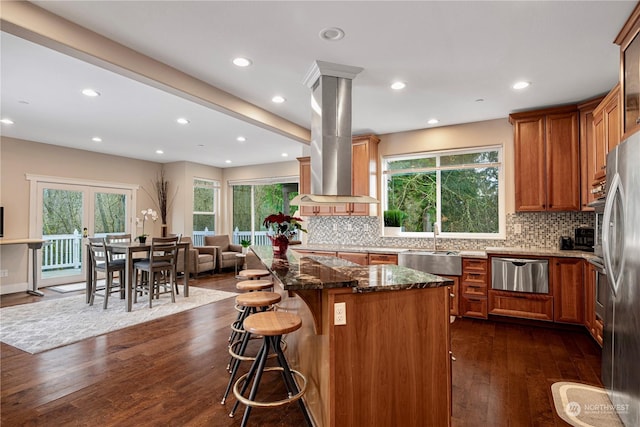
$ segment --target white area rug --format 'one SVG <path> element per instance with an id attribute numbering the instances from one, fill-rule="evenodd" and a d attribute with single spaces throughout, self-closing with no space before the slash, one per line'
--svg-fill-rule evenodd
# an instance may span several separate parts
<path id="1" fill-rule="evenodd" d="M 34 303 L 0 308 L 0 341 L 30 353 L 37 353 L 124 328 L 187 310 L 237 295 L 229 292 L 190 287 L 188 299 L 184 297 L 181 286 L 180 295 L 176 295 L 176 303 L 171 303 L 169 295 L 164 295 L 158 300 L 154 300 L 153 306 L 150 310 L 146 296 L 134 304 L 131 312 L 125 312 L 125 301 L 115 296 L 109 298 L 109 306 L 105 311 L 102 307 L 102 298 L 97 298 L 93 306 L 86 304 L 84 294 Z"/>
<path id="2" fill-rule="evenodd" d="M 565 421 L 572 426 L 577 427 L 624 427 L 620 419 L 616 413 L 616 409 L 609 399 L 607 391 L 602 388 L 592 386 L 573 382 L 555 382 L 551 387 L 556 413 Z M 624 408 L 619 408 L 619 410 L 624 410 Z"/>
<path id="3" fill-rule="evenodd" d="M 76 283 L 64 285 L 52 286 L 46 288 L 48 289 L 57 292 L 61 293 L 65 293 L 77 291 L 84 291 L 86 288 L 86 282 L 79 282 L 81 283 Z M 104 285 L 105 280 L 98 280 L 98 285 Z"/>

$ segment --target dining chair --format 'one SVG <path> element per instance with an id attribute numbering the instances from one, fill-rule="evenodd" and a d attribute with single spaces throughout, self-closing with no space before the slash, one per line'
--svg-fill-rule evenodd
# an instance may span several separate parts
<path id="1" fill-rule="evenodd" d="M 121 279 L 117 282 L 114 281 L 114 273 L 118 272 L 119 278 L 124 278 L 125 266 L 125 259 L 114 259 L 111 252 L 108 249 L 103 238 L 88 238 L 93 272 L 89 305 L 93 305 L 96 295 L 104 297 L 103 309 L 107 309 L 109 295 L 116 291 L 120 293 L 121 298 L 124 298 L 124 281 Z M 98 272 L 105 273 L 105 287 L 98 286 Z M 102 294 L 98 293 L 101 289 L 105 292 Z"/>
<path id="2" fill-rule="evenodd" d="M 107 234 L 105 237 L 105 241 L 108 246 L 111 243 L 132 243 L 132 238 L 131 234 Z M 122 254 L 118 253 L 119 254 L 113 254 L 114 259 L 126 259 L 126 254 Z"/>
<path id="3" fill-rule="evenodd" d="M 152 307 L 152 302 L 153 298 L 159 298 L 160 294 L 170 293 L 172 302 L 175 302 L 176 270 L 179 236 L 174 236 L 170 237 L 152 237 L 150 251 L 148 259 L 138 261 L 134 265 L 135 271 L 134 302 L 137 302 L 138 293 L 143 294 L 148 294 L 149 298 L 149 307 Z"/>

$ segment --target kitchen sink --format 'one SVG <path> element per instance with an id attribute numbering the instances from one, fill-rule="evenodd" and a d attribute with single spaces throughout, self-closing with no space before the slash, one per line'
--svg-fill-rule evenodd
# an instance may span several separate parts
<path id="1" fill-rule="evenodd" d="M 462 259 L 458 251 L 439 250 L 435 251 L 421 250 L 410 250 L 398 253 L 398 265 L 418 270 L 424 272 L 439 275 L 461 276 L 462 272 Z"/>

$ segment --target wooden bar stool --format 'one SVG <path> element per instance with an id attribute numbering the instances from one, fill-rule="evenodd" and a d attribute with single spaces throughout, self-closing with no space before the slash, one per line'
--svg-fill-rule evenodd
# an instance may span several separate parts
<path id="1" fill-rule="evenodd" d="M 249 269 L 245 270 L 241 270 L 238 274 L 238 278 L 239 277 L 249 280 L 256 280 L 270 275 L 269 271 L 265 269 Z"/>
<path id="2" fill-rule="evenodd" d="M 252 407 L 273 408 L 297 401 L 309 426 L 313 426 L 305 405 L 301 399 L 306 390 L 307 380 L 300 372 L 290 369 L 281 345 L 282 335 L 293 332 L 301 327 L 302 322 L 299 316 L 289 312 L 269 311 L 250 315 L 244 320 L 244 328 L 249 333 L 263 336 L 263 344 L 248 373 L 240 377 L 234 384 L 233 391 L 237 400 L 229 416 L 233 417 L 240 402 L 247 406 L 240 426 L 246 426 Z M 265 371 L 280 371 L 288 392 L 287 398 L 277 401 L 265 402 L 255 400 L 262 375 Z M 265 368 L 267 359 L 271 350 L 277 355 L 279 366 Z M 294 375 L 303 381 L 300 389 L 294 379 Z M 249 398 L 243 396 L 252 382 Z"/>
<path id="3" fill-rule="evenodd" d="M 266 289 L 270 289 L 273 287 L 273 283 L 271 280 L 261 279 L 257 279 L 253 280 L 246 280 L 236 283 L 236 289 L 241 291 L 245 291 L 249 292 L 265 290 Z"/>
<path id="4" fill-rule="evenodd" d="M 221 403 L 225 404 L 226 399 L 230 391 L 241 361 L 255 360 L 255 357 L 245 356 L 245 352 L 249 342 L 252 337 L 243 327 L 243 322 L 249 315 L 268 310 L 275 304 L 281 301 L 281 296 L 273 292 L 251 292 L 236 296 L 236 306 L 242 309 L 237 320 L 232 325 L 232 333 L 233 341 L 231 341 L 228 350 L 231 357 L 227 369 L 231 375 Z"/>

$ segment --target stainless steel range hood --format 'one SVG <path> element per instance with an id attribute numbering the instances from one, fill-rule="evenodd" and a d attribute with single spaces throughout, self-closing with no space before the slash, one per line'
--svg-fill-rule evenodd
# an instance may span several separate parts
<path id="1" fill-rule="evenodd" d="M 353 79 L 363 68 L 330 63 L 316 60 L 303 81 L 312 91 L 311 101 L 312 109 L 311 132 L 311 194 L 302 194 L 295 197 L 289 204 L 302 206 L 333 205 L 348 203 L 380 203 L 376 199 L 366 195 L 351 195 L 352 173 L 351 146 L 352 142 L 351 97 Z"/>

